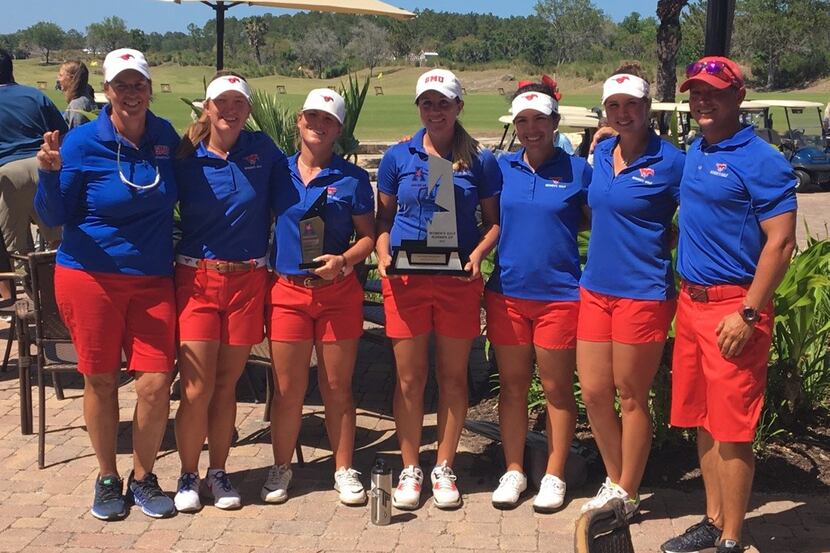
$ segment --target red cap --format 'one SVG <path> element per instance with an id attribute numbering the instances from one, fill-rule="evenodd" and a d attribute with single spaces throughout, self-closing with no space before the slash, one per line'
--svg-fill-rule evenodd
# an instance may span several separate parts
<path id="1" fill-rule="evenodd" d="M 680 92 L 686 92 L 694 81 L 699 81 L 710 85 L 718 89 L 723 89 L 733 86 L 736 88 L 744 88 L 744 78 L 741 70 L 737 63 L 727 57 L 715 56 L 708 56 L 702 58 L 689 66 L 691 67 L 700 65 L 696 73 L 686 79 L 680 86 Z M 721 73 L 713 73 L 707 72 L 703 65 L 714 62 L 722 64 L 723 68 Z"/>

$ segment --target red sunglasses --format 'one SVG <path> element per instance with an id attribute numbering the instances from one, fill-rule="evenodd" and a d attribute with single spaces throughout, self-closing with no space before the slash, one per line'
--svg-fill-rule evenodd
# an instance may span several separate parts
<path id="1" fill-rule="evenodd" d="M 702 72 L 716 77 L 725 82 L 729 83 L 737 88 L 743 87 L 743 83 L 738 78 L 730 67 L 722 61 L 717 61 L 713 60 L 704 62 L 700 61 L 689 64 L 686 68 L 686 77 L 690 78 L 695 76 Z"/>

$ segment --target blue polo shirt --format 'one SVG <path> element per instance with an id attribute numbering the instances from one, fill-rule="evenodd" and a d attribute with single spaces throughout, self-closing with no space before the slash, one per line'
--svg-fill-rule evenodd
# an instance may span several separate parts
<path id="1" fill-rule="evenodd" d="M 374 208 L 374 196 L 367 171 L 337 156 L 333 156 L 329 166 L 321 170 L 307 186 L 302 181 L 297 164 L 299 153 L 287 158 L 291 184 L 278 187 L 272 201 L 276 218 L 274 226 L 276 247 L 271 257 L 271 264 L 277 272 L 292 275 L 307 274 L 298 267 L 302 260 L 299 221 L 322 194 L 326 195 L 323 254 L 341 254 L 347 250 L 354 232 L 352 216 L 370 213 Z"/>
<path id="2" fill-rule="evenodd" d="M 59 172 L 39 171 L 39 182 L 35 200 L 36 210 L 45 223 L 51 226 L 64 225 L 63 238 L 57 253 L 56 263 L 63 266 L 87 271 L 136 275 L 172 275 L 173 248 L 172 239 L 173 222 L 172 211 L 178 194 L 172 159 L 179 142 L 178 136 L 170 123 L 147 112 L 145 133 L 137 149 L 117 133 L 110 119 L 110 109 L 108 105 L 94 122 L 78 127 L 67 135 L 61 147 L 62 168 Z M 160 178 L 158 185 L 150 189 L 138 190 L 123 183 L 120 178 L 117 151 L 121 143 L 120 168 L 125 178 L 138 185 L 153 183 L 158 170 Z"/>
<path id="3" fill-rule="evenodd" d="M 703 139 L 696 142 L 688 151 L 680 188 L 680 234 L 678 252 L 678 271 L 685 280 L 701 285 L 734 284 L 746 284 L 753 280 L 758 260 L 765 241 L 759 222 L 797 209 L 795 190 L 796 179 L 792 169 L 785 157 L 756 135 L 752 126 L 746 126 L 734 135 L 718 143 L 710 145 Z"/>
<path id="4" fill-rule="evenodd" d="M 613 150 L 619 139 L 602 141 L 595 149 L 593 177 L 588 191 L 588 201 L 592 215 L 592 230 L 588 248 L 588 256 L 580 284 L 591 291 L 614 296 L 643 300 L 664 300 L 675 296 L 669 231 L 679 198 L 679 187 L 685 160 L 684 154 L 673 145 L 652 134 L 643 154 L 615 177 L 613 167 Z"/>
<path id="5" fill-rule="evenodd" d="M 15 83 L 0 85 L 0 158 L 0 166 L 16 160 L 34 157 L 40 149 L 45 132 L 59 130 L 62 136 L 69 130 L 61 113 L 51 100 L 37 89 Z"/>
<path id="6" fill-rule="evenodd" d="M 266 256 L 271 218 L 271 198 L 278 188 L 288 186 L 287 156 L 262 132 L 243 131 L 225 160 L 209 151 L 204 143 L 200 143 L 192 156 L 175 162 L 179 194 L 182 238 L 177 247 L 177 253 L 197 258 L 245 261 Z"/>
<path id="7" fill-rule="evenodd" d="M 487 285 L 488 289 L 511 297 L 542 301 L 574 301 L 579 299 L 580 262 L 577 241 L 577 233 L 582 219 L 588 186 L 591 180 L 592 169 L 583 158 L 574 157 L 557 148 L 554 155 L 534 172 L 523 160 L 524 148 L 518 151 L 501 156 L 498 162 L 504 178 L 504 184 L 500 198 L 500 231 L 495 269 Z"/>
<path id="8" fill-rule="evenodd" d="M 427 228 L 436 209 L 435 196 L 439 183 L 432 194 L 428 194 L 428 155 L 423 146 L 424 129 L 420 129 L 408 142 L 395 145 L 388 149 L 381 160 L 377 177 L 378 191 L 397 197 L 398 209 L 390 234 L 390 246 L 398 247 L 402 240 L 426 240 Z M 497 161 L 489 150 L 482 149 L 468 170 L 454 171 L 455 200 L 459 250 L 463 261 L 467 259 L 480 240 L 475 213 L 481 199 L 492 197 L 501 192 L 502 178 Z"/>

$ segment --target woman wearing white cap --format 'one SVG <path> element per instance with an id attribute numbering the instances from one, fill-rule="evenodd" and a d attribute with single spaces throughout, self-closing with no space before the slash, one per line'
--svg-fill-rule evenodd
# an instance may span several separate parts
<path id="1" fill-rule="evenodd" d="M 236 383 L 244 368 L 252 346 L 263 341 L 265 298 L 268 281 L 266 258 L 271 216 L 270 205 L 276 189 L 287 185 L 286 157 L 265 133 L 243 130 L 250 113 L 251 88 L 243 77 L 233 72 L 219 72 L 208 85 L 203 113 L 187 130 L 177 153 L 176 172 L 178 182 L 182 237 L 177 246 L 175 278 L 179 328 L 179 361 L 181 400 L 176 419 L 176 436 L 181 465 L 175 504 L 179 511 L 195 511 L 201 508 L 200 496 L 199 456 L 207 437 L 210 461 L 203 486 L 219 509 L 232 509 L 241 507 L 241 498 L 225 470 L 236 417 Z"/>
<path id="2" fill-rule="evenodd" d="M 387 334 L 392 340 L 397 370 L 394 413 L 404 467 L 392 503 L 401 509 L 416 509 L 419 505 L 423 475 L 418 457 L 423 423 L 423 396 L 428 373 L 428 349 L 430 332 L 435 334 L 436 374 L 439 390 L 437 463 L 431 474 L 434 503 L 438 508 L 454 508 L 462 504 L 452 467 L 467 408 L 467 369 L 472 340 L 480 334 L 480 301 L 483 285 L 480 275 L 480 263 L 495 244 L 498 233 L 498 194 L 501 188 L 501 175 L 494 157 L 467 133 L 458 120 L 463 105 L 461 84 L 452 72 L 437 68 L 419 76 L 415 99 L 423 126 L 408 142 L 393 146 L 384 155 L 378 171 L 378 233 L 377 250 L 383 290 Z M 432 213 L 436 211 L 435 188 L 450 183 L 439 184 L 428 193 L 428 158 L 431 154 L 452 161 L 458 244 L 462 265 L 470 276 L 466 278 L 412 274 L 388 279 L 387 270 L 391 262 L 391 248 L 400 245 L 401 241 L 424 239 Z M 483 231 L 476 224 L 476 209 L 481 207 Z"/>
<path id="3" fill-rule="evenodd" d="M 274 461 L 261 492 L 262 499 L 270 504 L 287 501 L 292 474 L 290 463 L 298 437 L 312 351 L 316 347 L 319 386 L 325 407 L 325 422 L 335 464 L 334 486 L 342 503 L 352 505 L 365 503 L 366 495 L 357 471 L 352 468 L 356 415 L 351 389 L 359 339 L 363 331 L 362 303 L 364 294 L 352 268 L 367 257 L 374 247 L 374 197 L 367 172 L 334 153 L 334 145 L 340 135 L 346 112 L 344 99 L 331 89 L 315 89 L 310 92 L 297 119 L 299 151 L 288 159 L 290 181 L 280 188 L 272 203 L 276 218 L 274 226 L 275 249 L 271 261 L 276 277 L 269 292 L 268 336 L 270 340 L 275 380 L 275 387 L 271 413 L 271 431 Z M 314 217 L 323 218 L 323 230 L 307 220 Z M 318 248 L 322 253 L 310 261 L 305 254 Z M 304 262 L 315 265 L 307 269 Z"/>
<path id="4" fill-rule="evenodd" d="M 546 400 L 546 421 L 549 451 L 545 472 L 532 508 L 539 512 L 552 512 L 562 507 L 566 493 L 565 466 L 575 428 L 576 408 L 572 385 L 575 368 L 576 324 L 579 308 L 579 281 L 580 268 L 577 233 L 587 215 L 586 194 L 591 177 L 591 168 L 584 159 L 571 156 L 552 142 L 560 119 L 554 89 L 545 81 L 520 87 L 512 101 L 513 122 L 522 148 L 499 159 L 504 181 L 500 202 L 500 232 L 496 265 L 485 292 L 488 338 L 494 346 L 499 372 L 499 415 L 506 469 L 491 499 L 496 508 L 513 508 L 528 485 L 523 463 L 527 423 L 527 396 L 535 359 Z"/>
<path id="5" fill-rule="evenodd" d="M 84 418 L 99 467 L 91 513 L 97 518 L 109 521 L 125 517 L 129 499 L 148 516 L 159 518 L 175 514 L 174 502 L 162 492 L 152 471 L 168 418 L 170 377 L 175 357 L 175 303 L 173 283 L 172 212 L 177 193 L 172 155 L 180 140 L 168 121 L 155 117 L 149 110 L 152 87 L 148 65 L 141 51 L 121 49 L 110 52 L 104 60 L 104 91 L 110 102 L 93 124 L 82 125 L 68 134 L 60 150 L 58 132 L 46 133 L 38 158 L 41 170 L 35 203 L 39 214 L 50 225 L 64 225 L 63 240 L 56 255 L 55 292 L 60 313 L 70 333 L 78 356 L 78 369 L 84 376 Z M 126 355 L 127 368 L 134 373 L 137 398 L 133 422 L 133 466 L 125 498 L 115 459 L 119 419 L 118 388 L 122 349 Z"/>
<path id="6" fill-rule="evenodd" d="M 604 83 L 602 101 L 609 124 L 617 134 L 615 138 L 601 142 L 594 151 L 594 172 L 587 199 L 593 215 L 587 262 L 580 283 L 581 304 L 577 334 L 577 364 L 582 393 L 590 423 L 607 472 L 607 477 L 596 496 L 581 507 L 583 511 L 600 507 L 613 498 L 624 499 L 627 517 L 633 516 L 639 508 L 638 491 L 648 456 L 652 434 L 648 401 L 652 381 L 660 362 L 669 326 L 674 315 L 675 301 L 674 280 L 671 267 L 671 226 L 677 203 L 684 156 L 676 147 L 661 139 L 649 128 L 650 86 L 639 63 L 624 64 Z M 615 410 L 615 398 L 618 394 L 622 421 Z"/>

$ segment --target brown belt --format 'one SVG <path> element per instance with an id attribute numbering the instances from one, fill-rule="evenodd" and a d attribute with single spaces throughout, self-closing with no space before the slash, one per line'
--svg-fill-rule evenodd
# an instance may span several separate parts
<path id="1" fill-rule="evenodd" d="M 705 286 L 689 283 L 684 280 L 681 284 L 681 291 L 687 294 L 692 301 L 704 303 L 711 301 L 718 301 L 736 298 L 745 296 L 750 285 L 729 284 Z"/>
<path id="2" fill-rule="evenodd" d="M 282 279 L 287 281 L 294 285 L 311 289 L 325 287 L 340 282 L 347 277 L 339 273 L 333 280 L 326 280 L 316 276 L 304 275 L 290 275 L 279 273 L 277 275 L 279 279 Z"/>
<path id="3" fill-rule="evenodd" d="M 199 261 L 199 268 L 210 270 L 213 270 L 220 273 L 231 273 L 247 271 L 252 271 L 258 268 L 254 262 L 228 261 L 204 259 Z"/>

